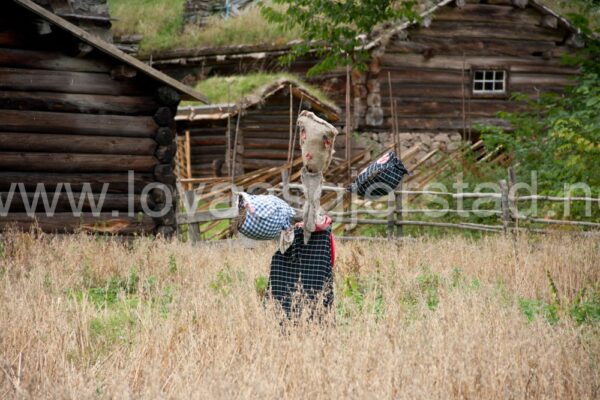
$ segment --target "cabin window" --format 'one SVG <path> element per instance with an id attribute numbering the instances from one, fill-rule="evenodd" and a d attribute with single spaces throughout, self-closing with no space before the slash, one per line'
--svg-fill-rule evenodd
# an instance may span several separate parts
<path id="1" fill-rule="evenodd" d="M 473 93 L 482 95 L 491 94 L 506 94 L 506 80 L 507 74 L 505 70 L 475 70 L 473 73 Z"/>

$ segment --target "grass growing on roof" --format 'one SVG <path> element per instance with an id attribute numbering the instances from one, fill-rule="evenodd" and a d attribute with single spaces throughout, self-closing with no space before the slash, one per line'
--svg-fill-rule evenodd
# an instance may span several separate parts
<path id="1" fill-rule="evenodd" d="M 321 90 L 311 85 L 304 82 L 299 78 L 291 74 L 285 73 L 252 73 L 254 74 L 232 76 L 228 77 L 213 77 L 200 81 L 195 88 L 208 97 L 212 103 L 218 103 L 237 102 L 242 98 L 251 94 L 260 88 L 274 82 L 279 79 L 285 78 L 303 87 L 321 102 L 328 104 L 334 104 Z M 186 105 L 197 104 L 192 102 L 186 102 L 182 105 Z"/>
<path id="2" fill-rule="evenodd" d="M 153 52 L 172 48 L 181 35 L 183 24 L 183 9 L 185 0 L 108 0 L 109 9 L 112 17 L 116 19 L 113 23 L 112 32 L 117 35 L 140 34 L 144 36 L 140 49 L 140 53 L 148 54 Z"/>
<path id="3" fill-rule="evenodd" d="M 137 34 L 143 34 L 144 38 L 140 45 L 140 55 L 147 56 L 153 53 L 178 48 L 216 47 L 245 44 L 251 45 L 260 44 L 283 44 L 301 36 L 294 30 L 284 30 L 278 26 L 267 22 L 262 16 L 257 6 L 251 6 L 241 11 L 239 15 L 227 19 L 216 16 L 210 19 L 206 26 L 189 25 L 184 27 L 183 14 L 185 0 L 108 0 L 111 16 L 117 20 L 113 24 L 113 31 L 116 35 Z"/>

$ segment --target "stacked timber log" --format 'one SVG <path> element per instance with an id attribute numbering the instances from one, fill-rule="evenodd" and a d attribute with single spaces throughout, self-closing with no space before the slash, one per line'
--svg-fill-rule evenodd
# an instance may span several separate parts
<path id="1" fill-rule="evenodd" d="M 79 229 L 125 233 L 159 233 L 167 235 L 175 231 L 175 178 L 173 167 L 176 147 L 174 115 L 182 95 L 194 99 L 194 92 L 69 23 L 27 0 L 2 2 L 0 16 L 0 196 L 3 208 L 0 218 L 0 229 L 14 226 L 26 229 L 33 224 L 48 232 L 72 232 Z M 40 19 L 48 23 L 47 30 L 38 31 Z M 171 210 L 166 213 L 153 213 L 162 209 Z"/>

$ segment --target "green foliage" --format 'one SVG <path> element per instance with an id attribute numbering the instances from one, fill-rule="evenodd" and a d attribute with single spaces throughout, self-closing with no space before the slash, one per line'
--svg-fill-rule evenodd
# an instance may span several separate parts
<path id="1" fill-rule="evenodd" d="M 257 295 L 261 298 L 263 298 L 267 293 L 269 281 L 268 277 L 262 275 L 255 278 L 255 288 Z"/>
<path id="2" fill-rule="evenodd" d="M 168 264 L 169 266 L 169 272 L 172 274 L 176 273 L 178 268 L 177 269 L 177 264 L 175 256 L 172 254 L 170 255 L 169 256 Z"/>
<path id="3" fill-rule="evenodd" d="M 343 278 L 341 290 L 338 290 L 337 297 L 337 312 L 340 317 L 346 318 L 350 318 L 357 315 L 373 315 L 378 319 L 382 317 L 385 311 L 385 301 L 382 289 L 382 283 L 378 275 L 373 278 L 362 277 L 357 274 L 349 274 Z"/>
<path id="4" fill-rule="evenodd" d="M 533 321 L 536 317 L 542 317 L 551 325 L 558 323 L 561 318 L 571 317 L 577 325 L 588 324 L 595 324 L 600 323 L 600 287 L 597 283 L 589 288 L 584 288 L 580 290 L 574 299 L 570 301 L 565 298 L 561 301 L 558 289 L 553 279 L 547 270 L 548 285 L 551 298 L 550 302 L 542 300 L 521 298 L 518 303 L 519 308 L 526 317 L 529 322 Z"/>
<path id="5" fill-rule="evenodd" d="M 518 303 L 519 308 L 526 317 L 529 322 L 532 322 L 536 317 L 540 316 L 544 317 L 547 322 L 552 325 L 556 324 L 559 320 L 558 312 L 558 308 L 554 305 L 541 300 L 524 299 L 520 299 Z"/>
<path id="6" fill-rule="evenodd" d="M 263 5 L 262 10 L 267 21 L 278 24 L 286 30 L 299 29 L 302 34 L 303 42 L 294 45 L 293 50 L 282 59 L 287 65 L 300 56 L 313 52 L 322 59 L 319 63 L 309 70 L 309 76 L 329 70 L 341 65 L 349 65 L 355 68 L 364 69 L 369 58 L 368 52 L 360 47 L 363 43 L 360 36 L 369 34 L 373 28 L 385 22 L 404 20 L 416 20 L 419 14 L 414 10 L 418 1 L 410 0 L 399 1 L 395 0 L 342 0 L 338 1 L 322 0 L 272 0 L 275 5 L 283 6 L 282 9 L 267 5 Z"/>
<path id="7" fill-rule="evenodd" d="M 568 196 L 568 188 L 564 184 L 584 183 L 592 187 L 592 195 L 600 195 L 600 165 L 597 161 L 600 156 L 600 41 L 588 37 L 586 48 L 576 56 L 564 57 L 564 62 L 573 65 L 581 65 L 582 73 L 575 85 L 567 89 L 563 94 L 542 93 L 534 99 L 518 93 L 514 99 L 523 102 L 528 106 L 529 111 L 517 113 L 499 113 L 501 117 L 510 123 L 515 130 L 509 135 L 496 128 L 484 128 L 483 138 L 490 149 L 500 145 L 512 154 L 519 167 L 517 173 L 527 182 L 532 171 L 536 171 L 538 175 L 540 193 Z M 571 14 L 571 18 L 584 32 L 592 34 L 592 30 L 583 14 Z M 574 195 L 583 193 L 570 193 Z"/>
<path id="8" fill-rule="evenodd" d="M 441 284 L 442 280 L 439 274 L 432 272 L 428 269 L 424 268 L 423 272 L 417 277 L 418 286 L 427 306 L 430 310 L 435 311 L 439 303 L 439 293 L 438 291 Z"/>
<path id="9" fill-rule="evenodd" d="M 570 307 L 569 313 L 575 322 L 580 325 L 584 323 L 600 323 L 600 286 L 598 285 L 589 289 L 583 288 L 577 295 Z"/>
<path id="10" fill-rule="evenodd" d="M 470 282 L 467 277 L 464 273 L 462 269 L 458 267 L 454 267 L 450 275 L 450 287 L 454 289 L 478 289 L 481 285 L 480 281 L 476 278 L 472 278 Z"/>
<path id="11" fill-rule="evenodd" d="M 223 269 L 217 272 L 216 278 L 210 282 L 209 287 L 217 293 L 226 296 L 230 294 L 234 286 L 245 280 L 246 276 L 245 272 L 234 270 L 227 266 Z"/>

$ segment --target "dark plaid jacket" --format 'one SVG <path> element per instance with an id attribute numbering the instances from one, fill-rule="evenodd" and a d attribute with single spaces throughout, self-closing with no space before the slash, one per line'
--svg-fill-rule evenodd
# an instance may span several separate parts
<path id="1" fill-rule="evenodd" d="M 288 250 L 283 254 L 278 250 L 272 257 L 269 281 L 269 289 L 271 297 L 279 302 L 288 315 L 300 313 L 302 307 L 295 301 L 298 297 L 313 304 L 329 308 L 333 305 L 333 273 L 332 268 L 333 258 L 333 240 L 331 227 L 319 232 L 313 232 L 307 245 L 303 241 L 303 231 L 302 227 L 296 227 L 294 241 Z M 315 301 L 323 301 L 319 304 Z"/>

